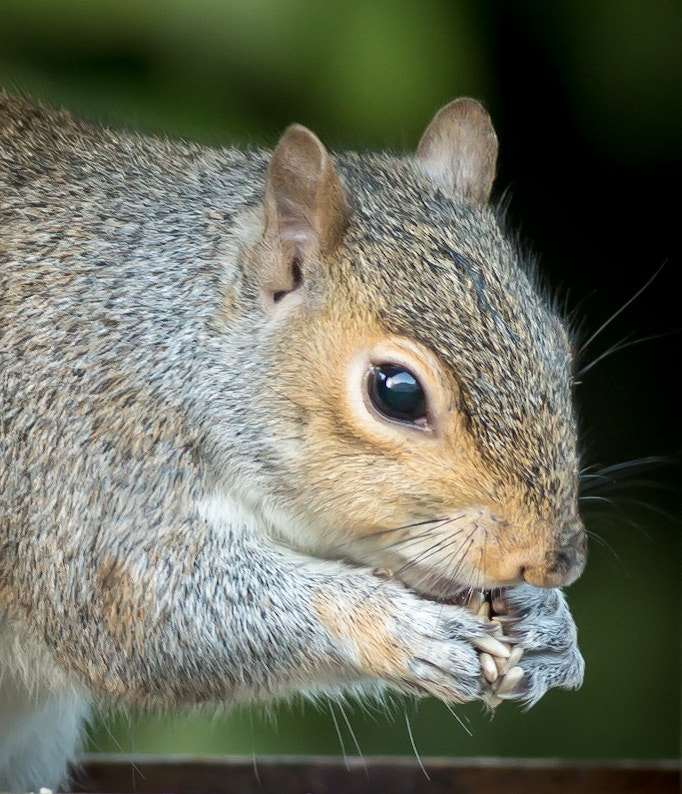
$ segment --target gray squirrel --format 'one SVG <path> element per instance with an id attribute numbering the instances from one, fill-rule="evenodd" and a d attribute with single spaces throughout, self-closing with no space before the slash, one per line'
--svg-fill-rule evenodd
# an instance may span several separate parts
<path id="1" fill-rule="evenodd" d="M 571 376 L 572 342 L 552 303 L 543 296 L 489 199 L 496 168 L 497 140 L 487 112 L 473 99 L 458 99 L 438 111 L 412 156 L 328 152 L 313 132 L 295 124 L 284 133 L 274 151 L 211 149 L 99 128 L 22 98 L 0 93 L 0 790 L 59 785 L 77 752 L 83 722 L 99 700 L 159 708 L 208 703 L 271 702 L 299 691 L 374 697 L 386 690 L 459 702 L 537 701 L 549 687 L 579 687 L 584 672 L 575 627 L 559 587 L 573 583 L 585 566 L 585 532 L 578 513 L 578 459 Z"/>

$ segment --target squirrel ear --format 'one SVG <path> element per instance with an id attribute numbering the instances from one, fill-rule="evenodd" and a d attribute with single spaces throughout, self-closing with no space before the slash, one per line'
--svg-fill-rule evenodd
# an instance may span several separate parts
<path id="1" fill-rule="evenodd" d="M 497 138 L 489 116 L 480 103 L 470 98 L 460 98 L 444 106 L 436 115 L 422 136 L 416 154 L 416 160 L 423 173 L 453 198 L 462 203 L 477 208 L 484 206 L 489 200 L 495 173 L 498 147 Z"/>
<path id="2" fill-rule="evenodd" d="M 329 154 L 316 135 L 302 125 L 293 125 L 285 131 L 274 150 L 267 172 L 265 188 L 265 235 L 275 246 L 277 263 L 268 275 L 267 289 L 276 300 L 297 287 L 305 275 L 302 265 L 307 251 L 326 253 L 337 247 L 342 240 L 348 221 L 348 211 L 342 186 Z"/>

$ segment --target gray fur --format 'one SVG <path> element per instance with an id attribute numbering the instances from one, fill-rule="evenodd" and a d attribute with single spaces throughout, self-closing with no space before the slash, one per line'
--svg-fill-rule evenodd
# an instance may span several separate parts
<path id="1" fill-rule="evenodd" d="M 262 310 L 245 261 L 257 240 L 269 152 L 206 149 L 100 129 L 0 93 L 0 681 L 25 694 L 21 708 L 0 701 L 0 720 L 19 718 L 28 704 L 72 703 L 72 713 L 81 716 L 84 699 L 98 698 L 155 707 L 213 702 L 268 701 L 297 692 L 374 692 L 382 685 L 457 702 L 489 698 L 473 643 L 490 630 L 463 607 L 435 603 L 362 565 L 362 544 L 340 560 L 328 560 L 305 540 L 284 543 L 284 525 L 320 530 L 293 505 L 301 490 L 292 473 L 302 442 L 298 432 L 315 419 L 300 406 L 287 402 L 271 380 L 283 342 Z M 576 500 L 575 428 L 570 397 L 570 349 L 563 327 L 523 273 L 491 210 L 460 207 L 428 183 L 411 161 L 380 155 L 344 154 L 334 158 L 352 209 L 344 247 L 315 288 L 321 303 L 350 295 L 349 304 L 369 313 L 390 332 L 413 337 L 433 350 L 463 385 L 464 412 L 496 482 L 516 488 L 539 515 L 569 515 Z M 523 647 L 528 689 L 518 695 L 534 703 L 549 686 L 576 686 L 583 672 L 572 621 L 560 592 L 520 586 L 505 591 L 514 608 L 528 607 L 513 628 Z M 54 753 L 48 770 L 12 766 L 0 748 L 0 786 L 57 786 L 76 738 Z M 363 615 L 372 629 L 366 640 L 343 623 L 343 615 Z M 343 529 L 344 515 L 326 511 L 330 528 Z M 373 643 L 382 633 L 393 652 L 383 657 Z M 319 617 L 330 603 L 336 611 L 331 625 Z M 26 748 L 35 738 L 16 725 Z M 43 730 L 56 731 L 61 710 Z M 358 470 L 360 490 L 368 469 Z"/>

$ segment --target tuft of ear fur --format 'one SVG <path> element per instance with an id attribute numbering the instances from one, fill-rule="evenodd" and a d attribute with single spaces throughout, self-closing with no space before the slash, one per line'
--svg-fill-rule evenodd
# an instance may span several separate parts
<path id="1" fill-rule="evenodd" d="M 310 262 L 312 253 L 325 254 L 335 249 L 341 243 L 348 221 L 348 211 L 342 185 L 333 165 L 330 155 L 315 134 L 301 125 L 292 125 L 283 134 L 274 151 L 267 172 L 265 188 L 265 235 L 276 254 L 262 286 L 276 301 L 299 286 L 306 274 L 304 264 Z"/>
<path id="2" fill-rule="evenodd" d="M 490 117 L 480 103 L 470 98 L 460 98 L 444 106 L 435 116 L 421 138 L 415 157 L 418 166 L 436 185 L 458 202 L 476 208 L 482 208 L 489 200 L 495 175 L 498 147 L 497 138 Z"/>

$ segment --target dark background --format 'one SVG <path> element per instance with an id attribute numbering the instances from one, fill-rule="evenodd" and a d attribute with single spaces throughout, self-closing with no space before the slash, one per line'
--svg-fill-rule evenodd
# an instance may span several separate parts
<path id="1" fill-rule="evenodd" d="M 92 119 L 141 131 L 219 143 L 273 144 L 286 125 L 296 120 L 313 128 L 329 146 L 412 148 L 437 108 L 457 95 L 476 95 L 491 111 L 502 147 L 496 195 L 509 201 L 509 218 L 531 248 L 541 254 L 541 268 L 574 315 L 584 341 L 658 272 L 649 287 L 588 346 L 583 361 L 588 364 L 621 340 L 652 339 L 614 353 L 587 371 L 578 392 L 585 466 L 609 466 L 656 455 L 672 462 L 617 469 L 610 487 L 586 492 L 585 515 L 592 538 L 588 571 L 569 591 L 587 664 L 586 683 L 579 693 L 552 692 L 527 714 L 505 703 L 492 720 L 476 704 L 455 709 L 465 728 L 438 702 L 400 703 L 389 711 L 343 706 L 363 753 L 413 753 L 405 714 L 421 754 L 656 758 L 680 755 L 681 600 L 680 593 L 679 455 L 680 293 L 680 163 L 682 148 L 682 4 L 674 0 L 518 0 L 401 2 L 397 0 L 157 0 L 84 3 L 75 0 L 2 0 L 0 7 L 0 86 L 64 105 Z M 357 752 L 340 707 L 298 705 L 267 715 L 247 709 L 232 716 L 152 719 L 133 715 L 109 715 L 93 732 L 92 749 L 217 753 L 318 752 Z"/>

